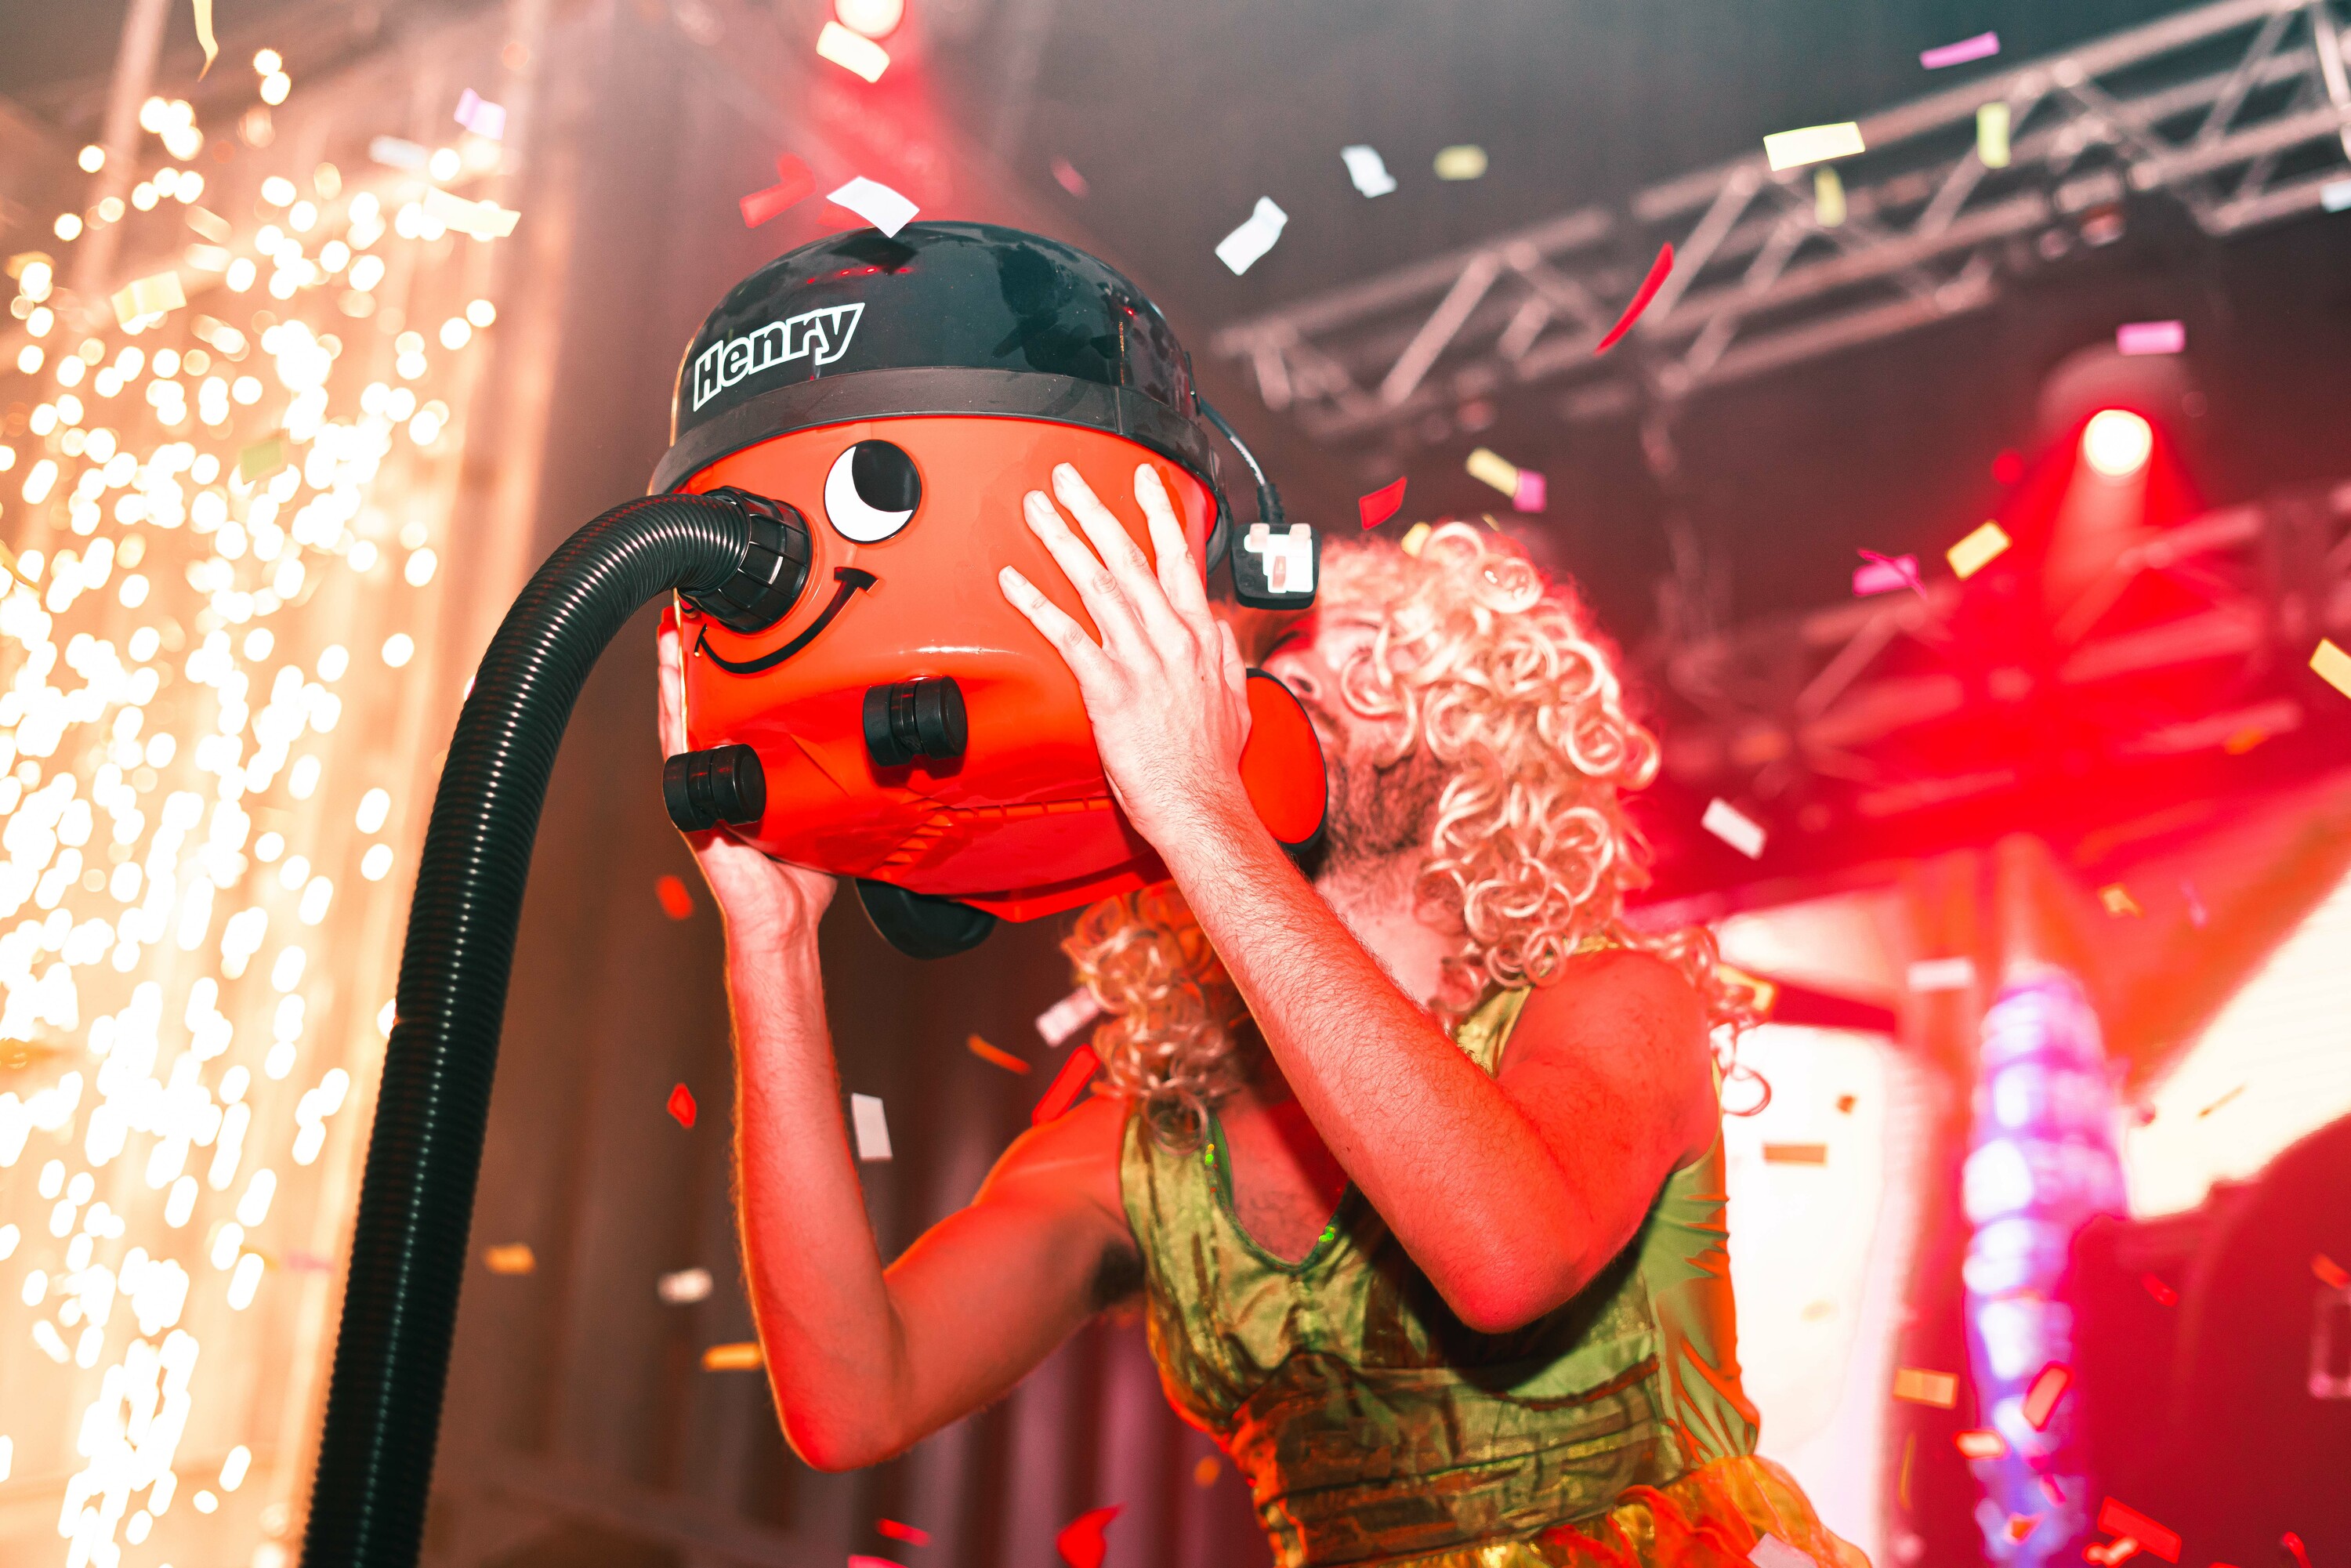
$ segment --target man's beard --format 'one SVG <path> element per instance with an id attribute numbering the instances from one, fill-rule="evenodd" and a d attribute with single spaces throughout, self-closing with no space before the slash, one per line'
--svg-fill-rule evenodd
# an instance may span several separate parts
<path id="1" fill-rule="evenodd" d="M 1351 758 L 1333 752 L 1325 755 L 1329 796 L 1320 879 L 1353 880 L 1401 871 L 1416 873 L 1420 855 L 1427 850 L 1436 810 L 1450 773 L 1445 765 L 1417 746 L 1392 763 L 1380 764 L 1367 753 Z"/>

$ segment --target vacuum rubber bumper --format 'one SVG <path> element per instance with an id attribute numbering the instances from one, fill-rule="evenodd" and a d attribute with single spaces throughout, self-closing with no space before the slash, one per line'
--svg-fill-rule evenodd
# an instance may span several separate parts
<path id="1" fill-rule="evenodd" d="M 575 534 L 541 567 L 508 612 L 482 662 L 450 745 L 421 858 L 360 1199 L 303 1556 L 307 1568 L 413 1568 L 418 1554 L 515 938 L 536 828 L 559 741 L 581 686 L 602 649 L 642 605 L 673 590 L 703 601 L 747 573 L 775 590 L 789 572 L 753 555 L 756 511 L 737 497 L 714 495 L 647 497 L 613 508 Z"/>
<path id="2" fill-rule="evenodd" d="M 763 766 L 756 750 L 748 746 L 732 745 L 699 751 L 689 751 L 665 759 L 663 774 L 664 805 L 674 824 L 683 831 L 695 832 L 713 829 L 721 822 L 741 825 L 756 822 L 765 814 L 767 793 Z"/>
<path id="3" fill-rule="evenodd" d="M 967 744 L 967 716 L 960 688 L 952 677 L 913 680 L 870 687 L 863 699 L 862 728 L 869 755 L 877 767 L 901 767 L 920 758 L 946 760 L 962 756 Z"/>

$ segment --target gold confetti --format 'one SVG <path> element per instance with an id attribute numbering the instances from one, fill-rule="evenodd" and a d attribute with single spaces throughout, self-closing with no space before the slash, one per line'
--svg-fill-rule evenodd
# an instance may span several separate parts
<path id="1" fill-rule="evenodd" d="M 1432 529 L 1427 522 L 1416 522 L 1409 528 L 1400 541 L 1400 548 L 1407 556 L 1416 558 L 1420 553 Z"/>
<path id="2" fill-rule="evenodd" d="M 1219 1478 L 1221 1468 L 1219 1460 L 1214 1457 L 1206 1457 L 1197 1461 L 1193 1470 L 1193 1479 L 1196 1486 L 1205 1488 L 1212 1485 Z"/>
<path id="3" fill-rule="evenodd" d="M 1768 134 L 1763 139 L 1769 167 L 1774 172 L 1865 152 L 1865 148 L 1857 122 L 1838 122 Z"/>
<path id="4" fill-rule="evenodd" d="M 1956 1406 L 1958 1381 L 1956 1375 L 1906 1367 L 1897 1370 L 1893 1387 L 1894 1398 L 1949 1409 Z"/>
<path id="5" fill-rule="evenodd" d="M 213 0 L 192 0 L 195 32 L 205 58 L 205 63 L 199 74 L 200 81 L 217 57 L 218 48 L 213 24 Z"/>
<path id="6" fill-rule="evenodd" d="M 2126 887 L 2120 883 L 2114 883 L 2099 889 L 2099 896 L 2105 910 L 2110 915 L 2137 917 L 2143 915 L 2143 910 L 2137 905 Z"/>
<path id="7" fill-rule="evenodd" d="M 1955 573 L 1963 580 L 1971 576 L 2010 548 L 2011 540 L 1996 522 L 1989 520 L 1947 551 L 1947 557 Z"/>
<path id="8" fill-rule="evenodd" d="M 1472 450 L 1464 465 L 1470 476 L 1507 495 L 1515 495 L 1519 480 L 1519 471 L 1516 465 L 1483 446 Z"/>
<path id="9" fill-rule="evenodd" d="M 970 1052 L 983 1061 L 1014 1073 L 1025 1075 L 1031 1071 L 1029 1063 L 991 1044 L 975 1033 L 967 1036 L 967 1046 Z"/>
<path id="10" fill-rule="evenodd" d="M 2310 667 L 2330 685 L 2347 696 L 2351 696 L 2351 655 L 2328 639 L 2322 639 L 2310 659 Z"/>
<path id="11" fill-rule="evenodd" d="M 1980 106 L 1977 114 L 1977 151 L 1980 161 L 1988 168 L 1998 169 L 2009 166 L 2011 160 L 2011 111 L 2007 102 L 1991 102 Z"/>
<path id="12" fill-rule="evenodd" d="M 1823 228 L 1840 227 L 1845 222 L 1847 212 L 1845 193 L 1840 177 L 1834 168 L 1823 167 L 1814 171 L 1815 215 L 1817 224 Z"/>
<path id="13" fill-rule="evenodd" d="M 764 1365 L 763 1354 L 758 1341 L 724 1343 L 710 1346 L 703 1353 L 702 1363 L 704 1369 L 713 1371 L 753 1370 Z"/>
<path id="14" fill-rule="evenodd" d="M 1766 1143 L 1763 1146 L 1763 1157 L 1766 1164 L 1824 1166 L 1828 1159 L 1828 1147 L 1824 1143 L 1786 1144 Z"/>
<path id="15" fill-rule="evenodd" d="M 166 271 L 133 282 L 113 295 L 110 301 L 119 324 L 127 327 L 131 322 L 151 316 L 157 316 L 185 306 L 186 298 L 183 286 L 176 271 Z"/>
<path id="16" fill-rule="evenodd" d="M 526 1242 L 488 1247 L 485 1255 L 486 1266 L 494 1273 L 503 1275 L 527 1275 L 535 1271 L 536 1262 L 532 1249 Z"/>
<path id="17" fill-rule="evenodd" d="M 1439 151 L 1434 160 L 1434 172 L 1440 180 L 1467 181 L 1481 178 L 1489 168 L 1489 158 L 1482 147 L 1471 144 L 1459 144 L 1447 147 Z"/>

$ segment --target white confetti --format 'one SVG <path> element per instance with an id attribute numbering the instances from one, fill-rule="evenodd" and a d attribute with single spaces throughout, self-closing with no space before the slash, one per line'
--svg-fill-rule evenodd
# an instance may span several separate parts
<path id="1" fill-rule="evenodd" d="M 1819 1568 L 1816 1561 L 1813 1556 L 1767 1532 L 1763 1534 L 1749 1554 L 1749 1560 L 1759 1568 Z"/>
<path id="2" fill-rule="evenodd" d="M 1059 1047 L 1073 1034 L 1102 1013 L 1102 1007 L 1090 988 L 1081 986 L 1037 1018 L 1036 1026 L 1039 1034 L 1049 1047 Z"/>
<path id="3" fill-rule="evenodd" d="M 1971 957 L 1962 956 L 1915 961 L 1908 966 L 1907 973 L 1907 987 L 1914 994 L 1964 990 L 1975 985 L 1977 975 Z"/>
<path id="4" fill-rule="evenodd" d="M 862 1162 L 886 1162 L 893 1158 L 891 1144 L 883 1102 L 877 1097 L 852 1093 L 851 1097 L 852 1116 L 859 1160 Z"/>
<path id="5" fill-rule="evenodd" d="M 656 1291 L 661 1301 L 671 1304 L 691 1304 L 706 1299 L 712 1292 L 714 1281 L 708 1270 L 696 1267 L 664 1274 L 659 1277 Z"/>
<path id="6" fill-rule="evenodd" d="M 1250 217 L 1226 236 L 1216 247 L 1217 257 L 1237 276 L 1243 274 L 1275 245 L 1287 223 L 1287 214 L 1269 198 L 1260 196 Z"/>
<path id="7" fill-rule="evenodd" d="M 1342 148 L 1341 154 L 1354 187 L 1367 199 L 1388 193 L 1397 189 L 1397 183 L 1386 169 L 1379 152 L 1371 146 L 1359 144 Z"/>
<path id="8" fill-rule="evenodd" d="M 1720 797 L 1710 801 L 1702 819 L 1701 827 L 1751 859 L 1761 856 L 1766 841 L 1766 830 Z"/>
<path id="9" fill-rule="evenodd" d="M 893 236 L 917 214 L 917 205 L 890 187 L 860 175 L 831 193 L 828 199 L 864 218 L 886 236 Z"/>

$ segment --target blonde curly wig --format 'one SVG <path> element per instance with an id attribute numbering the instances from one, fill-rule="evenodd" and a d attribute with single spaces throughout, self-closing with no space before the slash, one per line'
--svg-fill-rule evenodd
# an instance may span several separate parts
<path id="1" fill-rule="evenodd" d="M 1603 943 L 1648 950 L 1683 971 L 1725 1044 L 1759 1018 L 1752 990 L 1721 971 L 1712 935 L 1700 927 L 1646 936 L 1624 923 L 1623 895 L 1647 883 L 1647 847 L 1624 810 L 1624 796 L 1650 783 L 1659 764 L 1656 738 L 1627 713 L 1613 655 L 1570 591 L 1547 582 L 1512 541 L 1476 526 L 1454 521 L 1432 529 L 1416 558 L 1386 543 L 1334 544 L 1325 552 L 1321 596 L 1326 612 L 1367 616 L 1377 630 L 1368 648 L 1337 674 L 1341 699 L 1358 716 L 1385 723 L 1393 736 L 1383 767 L 1420 747 L 1451 772 L 1437 802 L 1426 854 L 1413 890 L 1422 919 L 1461 936 L 1434 1005 L 1450 1023 L 1495 988 L 1552 984 L 1579 950 Z M 1094 1040 L 1111 1092 L 1141 1100 L 1164 1136 L 1188 1143 L 1205 1130 L 1207 1113 L 1241 1082 L 1235 1032 L 1247 1009 L 1172 884 L 1097 904 L 1081 916 L 1063 948 L 1109 1016 Z"/>

